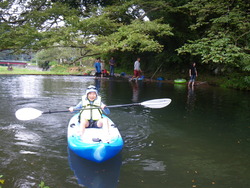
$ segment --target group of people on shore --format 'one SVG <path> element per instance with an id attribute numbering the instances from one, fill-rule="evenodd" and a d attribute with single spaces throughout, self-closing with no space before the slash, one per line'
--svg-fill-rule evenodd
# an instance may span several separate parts
<path id="1" fill-rule="evenodd" d="M 96 72 L 96 76 L 98 77 L 107 76 L 109 75 L 107 71 L 104 66 L 104 63 L 102 63 L 100 58 L 97 58 L 94 65 Z M 193 62 L 190 67 L 188 72 L 189 74 L 190 79 L 188 83 L 188 86 L 192 86 L 193 88 L 197 75 L 198 77 L 198 73 L 196 68 L 196 64 L 197 63 Z M 140 64 L 141 59 L 139 56 L 136 61 L 134 63 L 134 68 L 133 73 L 134 73 L 131 79 L 129 80 L 132 80 L 140 78 L 142 74 L 142 72 Z M 110 76 L 114 76 L 114 72 L 116 64 L 114 57 L 111 57 L 110 61 L 109 59 L 110 72 Z"/>
<path id="2" fill-rule="evenodd" d="M 106 76 L 111 75 L 109 76 L 114 76 L 114 72 L 116 64 L 116 59 L 115 61 L 114 57 L 111 57 L 110 61 L 109 59 L 110 72 L 108 75 L 108 71 L 105 69 L 104 64 L 101 60 L 100 58 L 97 58 L 94 64 L 95 70 L 96 71 L 95 76 L 99 77 Z M 141 77 L 142 71 L 140 67 L 140 60 L 142 60 L 138 57 L 136 61 L 134 63 L 134 74 L 132 78 L 133 80 L 133 78 L 137 78 Z"/>
<path id="3" fill-rule="evenodd" d="M 101 60 L 100 58 L 97 58 L 94 64 L 95 69 L 96 71 L 95 76 L 100 77 L 106 76 L 111 75 L 109 76 L 114 76 L 114 70 L 116 65 L 116 61 L 115 61 L 114 57 L 110 57 L 112 58 L 109 61 L 110 68 L 110 72 L 108 75 L 108 71 L 105 69 L 104 64 Z"/>

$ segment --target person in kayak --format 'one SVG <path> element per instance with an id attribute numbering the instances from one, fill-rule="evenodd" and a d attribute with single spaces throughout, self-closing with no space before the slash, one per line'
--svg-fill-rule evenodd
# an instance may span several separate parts
<path id="1" fill-rule="evenodd" d="M 102 103 L 101 98 L 98 94 L 98 92 L 95 86 L 91 85 L 86 89 L 86 94 L 82 96 L 82 101 L 81 101 L 74 107 L 70 107 L 68 111 L 73 112 L 75 110 L 79 110 L 80 108 L 80 117 L 79 115 L 80 124 L 82 128 L 82 135 L 81 133 L 82 137 L 85 131 L 85 128 L 102 128 L 100 127 L 106 128 L 108 132 L 109 131 L 108 124 L 108 119 L 103 117 L 103 109 L 106 113 L 109 112 L 109 111 L 104 103 Z"/>

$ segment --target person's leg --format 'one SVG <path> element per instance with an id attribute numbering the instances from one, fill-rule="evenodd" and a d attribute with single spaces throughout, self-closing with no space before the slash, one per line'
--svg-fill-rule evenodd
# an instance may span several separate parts
<path id="1" fill-rule="evenodd" d="M 81 132 L 81 137 L 83 137 L 86 127 L 90 126 L 89 125 L 89 121 L 85 119 L 81 118 L 80 122 Z"/>
<path id="2" fill-rule="evenodd" d="M 191 75 L 188 85 L 189 86 L 192 84 L 193 87 L 193 80 L 194 82 L 193 77 L 193 75 Z"/>
<path id="3" fill-rule="evenodd" d="M 114 67 L 112 66 L 110 66 L 110 76 L 114 76 Z"/>
<path id="4" fill-rule="evenodd" d="M 137 71 L 137 79 L 140 78 L 141 74 L 141 72 L 139 71 Z"/>
<path id="5" fill-rule="evenodd" d="M 108 119 L 107 118 L 103 118 L 100 120 L 98 121 L 101 121 L 103 129 L 105 129 L 108 134 L 109 134 L 109 126 Z"/>
<path id="6" fill-rule="evenodd" d="M 103 127 L 103 123 L 102 119 L 101 119 L 97 121 L 96 126 L 99 128 Z"/>
<path id="7" fill-rule="evenodd" d="M 192 87 L 193 87 L 195 82 L 196 76 L 197 75 L 193 75 L 193 77 L 192 82 L 193 80 Z"/>
<path id="8" fill-rule="evenodd" d="M 110 142 L 110 131 L 109 133 L 110 129 L 110 126 L 107 118 L 103 118 L 99 120 L 98 119 L 97 125 L 98 127 L 102 127 L 104 130 L 104 141 L 106 142 Z"/>
<path id="9" fill-rule="evenodd" d="M 134 70 L 134 76 L 133 74 L 132 79 L 135 78 L 136 78 L 136 70 Z"/>

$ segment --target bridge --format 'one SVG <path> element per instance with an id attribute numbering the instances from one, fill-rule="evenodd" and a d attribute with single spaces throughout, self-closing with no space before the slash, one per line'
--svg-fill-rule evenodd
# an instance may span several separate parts
<path id="1" fill-rule="evenodd" d="M 22 65 L 26 66 L 27 65 L 27 61 L 12 60 L 0 60 L 0 64 L 4 64 L 8 65 L 9 64 Z"/>

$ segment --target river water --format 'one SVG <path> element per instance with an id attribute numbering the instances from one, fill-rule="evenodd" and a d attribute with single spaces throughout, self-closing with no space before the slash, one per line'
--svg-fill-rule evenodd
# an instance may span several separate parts
<path id="1" fill-rule="evenodd" d="M 21 75 L 19 76 L 0 76 L 0 99 L 1 103 L 0 112 L 0 188 L 23 188 L 38 187 L 41 181 L 51 188 L 75 188 L 79 187 L 98 188 L 126 188 L 130 187 L 137 188 L 189 188 L 193 187 L 202 188 L 245 188 L 250 187 L 250 93 L 202 85 L 196 86 L 193 90 L 184 85 L 178 85 L 156 82 L 145 82 L 131 83 L 126 80 L 118 79 L 107 79 L 97 80 L 89 77 L 75 76 L 47 76 Z M 161 98 L 172 98 L 172 103 L 164 109 L 154 109 L 139 107 L 112 108 L 109 116 L 117 125 L 124 140 L 124 147 L 121 153 L 114 158 L 104 163 L 98 164 L 80 158 L 70 151 L 67 146 L 67 124 L 72 115 L 71 113 L 44 114 L 36 119 L 28 121 L 21 121 L 16 119 L 15 114 L 16 110 L 26 107 L 32 107 L 42 111 L 48 111 L 65 110 L 69 107 L 78 103 L 86 87 L 91 84 L 98 86 L 100 94 L 107 105 L 132 103 Z"/>

